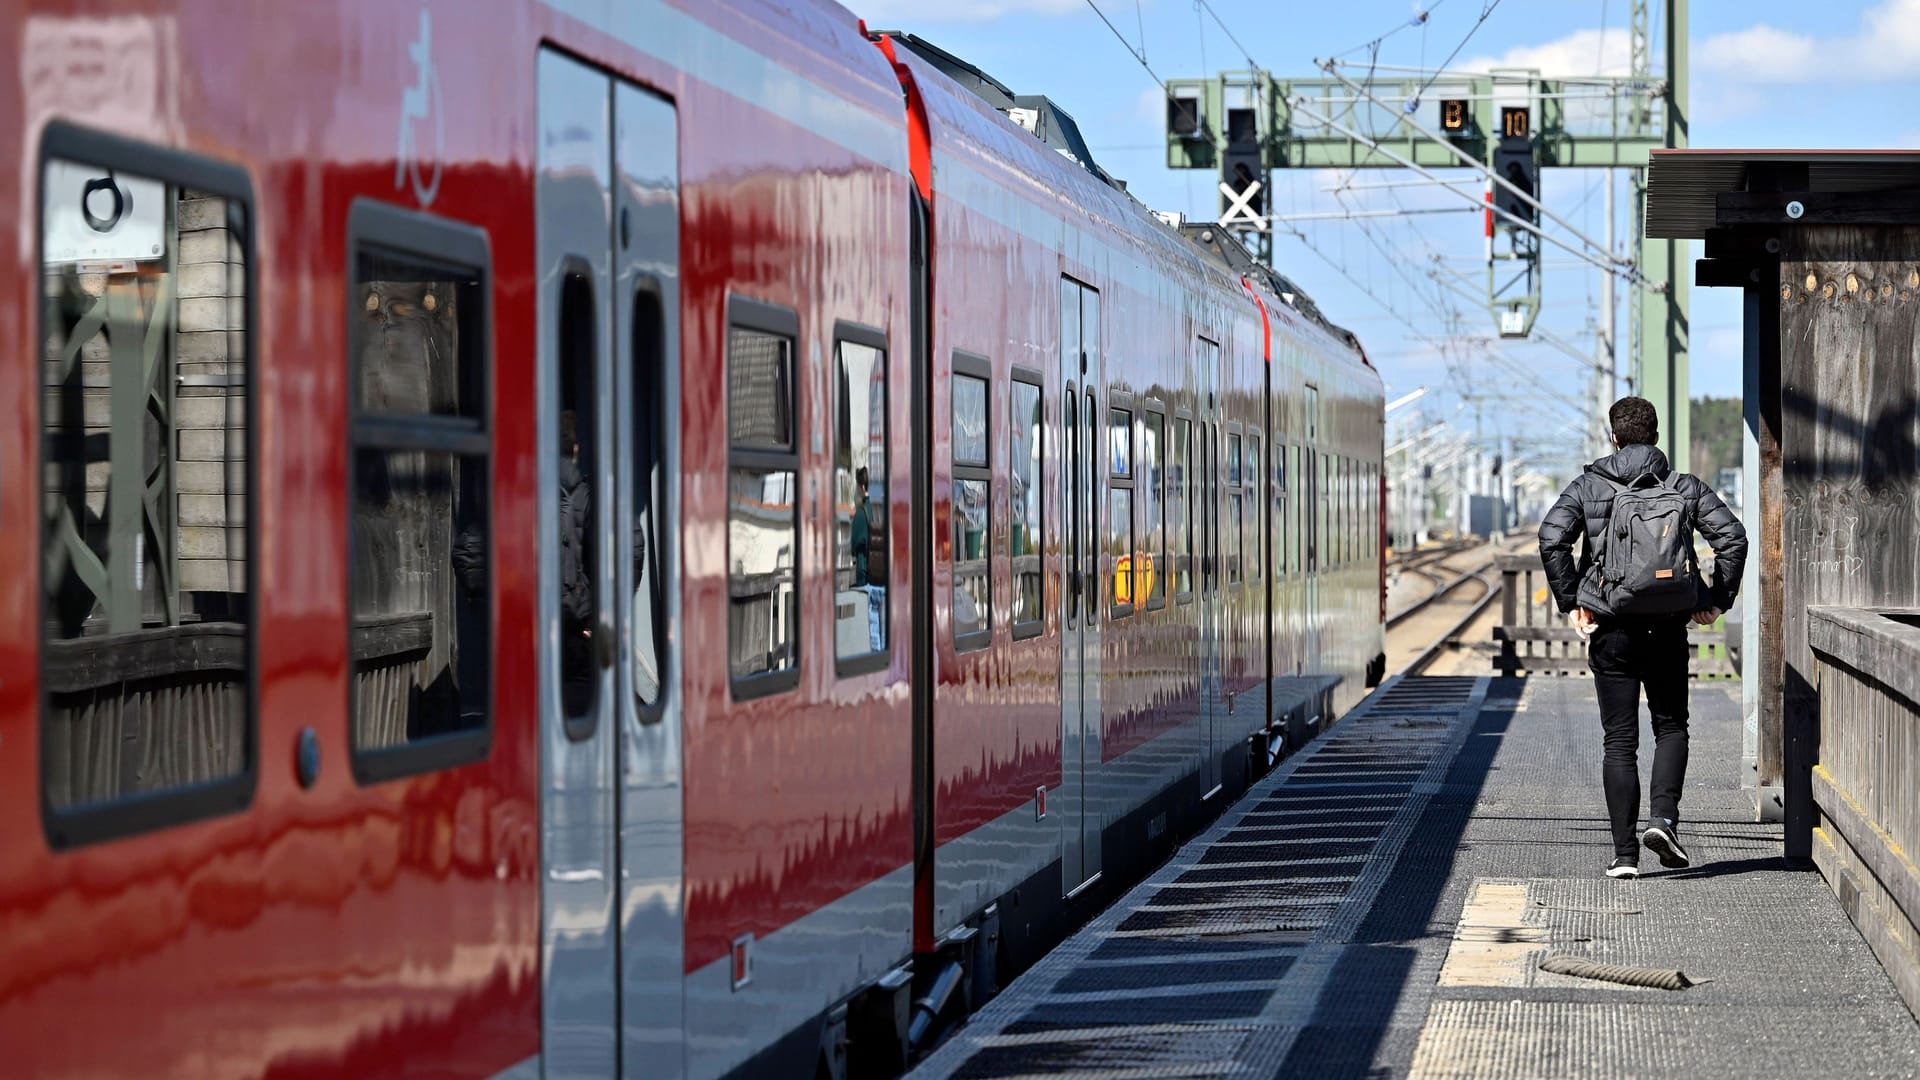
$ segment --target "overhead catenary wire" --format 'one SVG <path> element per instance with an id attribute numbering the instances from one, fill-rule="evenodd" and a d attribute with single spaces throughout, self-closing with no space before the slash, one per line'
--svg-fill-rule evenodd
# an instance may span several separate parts
<path id="1" fill-rule="evenodd" d="M 1414 295 L 1416 305 L 1428 307 L 1442 324 L 1457 328 L 1463 321 L 1459 310 L 1443 297 L 1447 291 L 1442 282 L 1417 274 L 1410 278 L 1403 265 L 1402 239 L 1386 239 L 1372 227 L 1376 220 L 1389 217 L 1403 220 L 1422 246 L 1432 251 L 1432 242 L 1414 220 L 1415 216 L 1462 211 L 1484 211 L 1484 191 L 1467 188 L 1470 181 L 1443 181 L 1436 177 L 1431 180 L 1469 203 L 1456 211 L 1435 207 L 1409 207 L 1394 193 L 1394 210 L 1355 206 L 1340 197 L 1341 189 L 1352 184 L 1352 173 L 1329 189 L 1341 208 L 1336 212 L 1317 212 L 1275 215 L 1275 225 L 1285 222 L 1350 221 L 1361 229 L 1363 239 L 1387 259 L 1390 282 L 1396 275 Z M 1366 292 L 1392 318 L 1409 329 L 1415 337 L 1439 351 L 1443 360 L 1451 352 L 1446 339 L 1432 336 L 1436 328 L 1425 319 L 1410 318 L 1390 294 L 1398 291 L 1373 288 L 1373 274 L 1364 282 L 1313 241 L 1306 232 L 1296 229 L 1276 229 L 1294 236 L 1350 283 Z M 1549 397 L 1549 388 L 1511 358 L 1502 356 L 1501 366 L 1513 366 L 1515 376 L 1541 391 L 1541 398 L 1553 413 L 1561 408 L 1574 409 L 1571 403 Z M 1484 0 L 1474 26 L 1448 53 L 1441 70 L 1452 63 L 1497 8 L 1500 0 Z M 1379 42 L 1401 30 L 1417 26 L 1431 28 L 1424 14 L 1359 47 L 1373 54 L 1358 63 L 1378 64 Z M 1602 98 L 1610 96 L 1611 87 L 1565 93 L 1568 98 L 1583 97 Z M 1206 13 L 1232 38 L 1231 31 L 1205 0 L 1196 0 L 1196 9 L 1206 6 Z M 1363 92 L 1351 98 L 1353 104 L 1371 103 L 1379 107 L 1381 103 Z M 1422 70 L 1423 90 L 1432 85 L 1434 72 Z M 1571 254 L 1582 256 L 1581 263 L 1599 265 L 1576 249 L 1568 248 Z M 1235 38 L 1233 42 L 1246 55 L 1244 43 Z M 1485 298 L 1473 297 L 1475 308 L 1480 307 Z M 1249 67 L 1258 68 L 1249 54 Z M 1355 115 L 1349 123 L 1359 121 Z"/>
<path id="2" fill-rule="evenodd" d="M 1120 42 L 1161 89 L 1168 100 L 1172 99 L 1171 91 L 1166 82 L 1150 66 L 1144 52 L 1144 37 L 1142 48 L 1137 48 L 1125 38 L 1112 21 L 1093 0 L 1086 0 L 1087 4 Z M 1202 131 L 1210 137 L 1212 133 L 1202 121 Z"/>
<path id="3" fill-rule="evenodd" d="M 1513 375 L 1532 384 L 1541 396 L 1537 399 L 1528 399 L 1516 403 L 1516 407 L 1539 418 L 1552 430 L 1570 438 L 1578 435 L 1578 430 L 1568 422 L 1581 414 L 1577 405 L 1559 395 L 1511 357 L 1492 349 L 1485 349 L 1484 355 L 1508 367 Z M 1331 257 L 1299 229 L 1285 231 L 1297 238 L 1309 251 L 1374 301 L 1380 308 L 1410 331 L 1413 337 L 1441 354 L 1451 369 L 1455 364 L 1448 356 L 1456 345 L 1466 343 L 1461 339 L 1448 339 L 1435 336 L 1373 289 L 1362 282 L 1341 262 Z M 1450 309 L 1423 294 L 1421 298 L 1447 323 L 1459 321 L 1458 309 Z M 1561 415 L 1547 410 L 1548 403 L 1569 409 L 1569 415 Z"/>
<path id="4" fill-rule="evenodd" d="M 1552 81 L 1565 85 L 1583 85 L 1616 88 L 1627 87 L 1645 90 L 1651 97 L 1663 93 L 1664 82 L 1660 80 L 1636 79 L 1631 77 L 1595 75 L 1554 76 Z M 1405 65 L 1378 64 L 1373 66 L 1378 72 L 1460 79 L 1484 78 L 1487 72 Z M 1334 54 L 1334 60 L 1346 66 L 1360 66 L 1340 59 L 1348 54 Z"/>
<path id="5" fill-rule="evenodd" d="M 1253 58 L 1250 51 L 1240 41 L 1214 9 L 1207 0 L 1196 0 L 1197 9 L 1204 9 L 1212 18 L 1229 40 L 1242 55 L 1250 69 L 1258 70 L 1260 66 Z M 1203 70 L 1205 70 L 1204 59 L 1203 60 Z"/>
<path id="6" fill-rule="evenodd" d="M 1456 207 L 1371 209 L 1352 209 L 1342 212 L 1315 212 L 1271 216 L 1270 221 L 1280 222 L 1355 220 L 1374 218 L 1401 218 L 1421 215 L 1473 213 L 1477 209 L 1469 206 Z"/>
<path id="7" fill-rule="evenodd" d="M 1408 114 L 1402 119 L 1406 125 L 1444 149 L 1461 162 L 1462 166 L 1480 173 L 1493 183 L 1506 190 L 1547 219 L 1557 223 L 1587 247 L 1602 252 L 1607 263 L 1636 283 L 1647 284 L 1629 260 L 1618 257 L 1604 245 L 1588 237 L 1564 218 L 1549 209 L 1530 193 L 1522 190 L 1479 159 L 1440 136 Z M 1337 61 L 1330 60 L 1320 66 L 1344 85 L 1381 107 L 1386 107 L 1368 89 L 1336 71 Z M 1507 214 L 1510 219 L 1543 237 L 1567 246 L 1538 228 Z M 1396 156 L 1376 144 L 1373 149 L 1390 157 Z M 1420 171 L 1417 165 L 1407 161 L 1408 166 Z M 1587 257 L 1585 251 L 1576 251 L 1583 256 Z M 1505 213 L 1496 207 L 1494 212 Z"/>
<path id="8" fill-rule="evenodd" d="M 1522 230 L 1533 234 L 1608 272 L 1619 274 L 1631 283 L 1658 292 L 1665 286 L 1657 286 L 1626 261 L 1597 256 L 1544 230 L 1496 205 L 1481 203 L 1482 208 Z M 1312 108 L 1304 97 L 1293 103 L 1294 112 L 1304 113 L 1307 119 L 1328 127 L 1362 143 L 1383 157 L 1438 182 L 1441 178 L 1407 158 Z M 1591 245 L 1583 236 L 1578 238 Z"/>
<path id="9" fill-rule="evenodd" d="M 1502 0 L 1486 0 L 1477 20 L 1440 66 L 1440 70 L 1445 70 L 1500 4 Z M 1437 74 L 1431 77 L 1414 93 L 1414 103 L 1420 98 L 1439 76 Z"/>
<path id="10" fill-rule="evenodd" d="M 1391 249 L 1368 223 L 1362 222 L 1360 226 L 1362 233 L 1382 256 L 1386 259 L 1387 263 L 1409 286 L 1417 295 L 1427 301 L 1418 281 L 1403 264 L 1404 260 L 1395 257 L 1394 253 Z M 1454 308 L 1441 311 L 1443 305 L 1429 300 L 1429 305 L 1446 318 L 1458 318 L 1459 314 Z M 1337 193 L 1335 199 L 1345 205 L 1345 200 Z M 1426 238 L 1422 237 L 1423 244 Z"/>
<path id="11" fill-rule="evenodd" d="M 1444 4 L 1447 0 L 1436 0 L 1431 6 L 1417 12 L 1411 18 L 1402 20 L 1393 27 L 1371 39 L 1336 55 L 1345 56 L 1370 49 L 1377 49 L 1379 45 L 1402 31 L 1417 26 L 1424 26 L 1434 12 Z"/>
<path id="12" fill-rule="evenodd" d="M 1361 291 L 1392 317 L 1410 330 L 1415 338 L 1431 344 L 1437 342 L 1429 332 L 1355 277 L 1341 261 L 1334 259 L 1312 241 L 1304 231 L 1297 229 L 1287 229 L 1282 231 L 1300 240 L 1309 251 Z"/>

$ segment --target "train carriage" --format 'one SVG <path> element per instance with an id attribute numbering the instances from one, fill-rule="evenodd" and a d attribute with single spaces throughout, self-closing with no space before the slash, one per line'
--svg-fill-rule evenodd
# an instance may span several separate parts
<path id="1" fill-rule="evenodd" d="M 0 19 L 24 92 L 0 103 L 0 132 L 22 165 L 2 176 L 1 388 L 22 405 L 1 432 L 0 556 L 25 569 L 0 584 L 0 798 L 18 826 L 0 838 L 0 1041 L 24 1076 L 795 1075 L 894 1072 L 1295 743 L 1357 701 L 1379 655 L 1381 383 L 1356 346 L 1281 279 L 1210 236 L 1157 221 L 1089 162 L 1051 147 L 1072 120 L 909 37 L 870 33 L 832 0 L 518 0 L 491 6 L 243 8 L 181 0 L 106 14 L 82 3 L 36 0 Z"/>

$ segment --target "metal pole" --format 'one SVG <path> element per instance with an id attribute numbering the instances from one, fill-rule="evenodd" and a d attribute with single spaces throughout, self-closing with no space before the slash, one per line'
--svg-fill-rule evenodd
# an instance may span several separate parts
<path id="1" fill-rule="evenodd" d="M 1384 411 L 1390 413 L 1421 398 L 1428 392 L 1426 386 L 1421 386 L 1386 405 Z"/>
<path id="2" fill-rule="evenodd" d="M 1354 210 L 1342 212 L 1317 212 L 1269 216 L 1268 221 L 1276 223 L 1288 223 L 1306 221 L 1351 220 L 1370 218 L 1394 218 L 1421 215 L 1465 213 L 1478 211 L 1479 207 L 1442 207 L 1438 208 L 1403 208 L 1368 210 Z"/>
<path id="3" fill-rule="evenodd" d="M 1675 470 L 1687 470 L 1690 454 L 1689 350 L 1688 312 L 1692 271 L 1684 256 L 1686 240 L 1648 239 L 1639 228 L 1640 270 L 1650 279 L 1666 283 L 1661 293 L 1642 291 L 1636 298 L 1640 310 L 1639 393 L 1653 402 L 1660 415 L 1661 444 Z M 1688 0 L 1666 0 L 1666 54 L 1667 90 L 1663 131 L 1665 146 L 1677 148 L 1688 145 Z M 1644 222 L 1644 183 L 1636 193 Z"/>
<path id="4" fill-rule="evenodd" d="M 1603 275 L 1599 341 L 1599 361 L 1606 371 L 1596 370 L 1593 374 L 1595 416 L 1589 424 L 1589 445 L 1592 456 L 1596 458 L 1605 454 L 1606 439 L 1603 431 L 1609 406 L 1614 395 L 1613 374 L 1615 370 L 1615 344 L 1616 312 L 1613 275 Z M 1605 187 L 1606 240 L 1610 253 L 1616 249 L 1616 199 L 1614 170 L 1603 170 Z"/>

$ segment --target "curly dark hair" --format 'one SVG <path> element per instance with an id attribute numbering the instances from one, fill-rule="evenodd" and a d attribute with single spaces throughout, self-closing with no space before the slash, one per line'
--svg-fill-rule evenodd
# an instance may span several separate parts
<path id="1" fill-rule="evenodd" d="M 1626 397 L 1614 402 L 1609 411 L 1609 423 L 1615 440 L 1621 447 L 1637 444 L 1653 444 L 1657 441 L 1658 431 L 1657 411 L 1651 402 L 1641 397 Z"/>

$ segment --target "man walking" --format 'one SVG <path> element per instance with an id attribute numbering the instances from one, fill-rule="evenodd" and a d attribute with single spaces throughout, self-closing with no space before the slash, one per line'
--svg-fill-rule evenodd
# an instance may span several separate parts
<path id="1" fill-rule="evenodd" d="M 1555 600 L 1588 642 L 1603 730 L 1603 782 L 1616 854 L 1606 872 L 1612 878 L 1636 878 L 1642 842 L 1670 869 L 1691 865 L 1676 828 L 1688 753 L 1688 618 L 1707 626 L 1729 607 L 1737 592 L 1748 547 L 1744 528 L 1714 491 L 1693 475 L 1675 472 L 1657 445 L 1657 412 L 1645 398 L 1626 397 L 1608 410 L 1615 452 L 1592 463 L 1568 485 L 1540 525 L 1541 558 Z M 1644 686 L 1655 742 L 1651 784 L 1651 818 L 1636 837 L 1641 792 L 1637 760 L 1639 696 Z M 1697 529 L 1715 553 L 1712 584 L 1701 581 L 1694 560 L 1692 536 Z M 1576 564 L 1572 548 L 1580 537 L 1586 538 Z"/>

